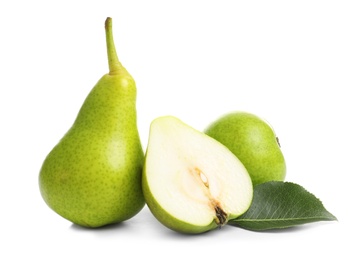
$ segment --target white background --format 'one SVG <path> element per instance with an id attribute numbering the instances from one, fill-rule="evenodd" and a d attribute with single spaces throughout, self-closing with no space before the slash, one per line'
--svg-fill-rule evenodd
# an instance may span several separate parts
<path id="1" fill-rule="evenodd" d="M 310 259 L 332 257 L 336 259 L 354 259 L 359 256 L 358 238 L 360 151 L 359 103 L 360 69 L 360 6 L 358 1 L 161 1 L 56 1 L 2 1 L 0 5 L 0 175 L 0 215 L 0 259 L 125 259 L 137 259 L 149 257 L 153 259 L 232 259 Z M 326 208 L 338 218 L 338 222 L 319 222 L 288 230 L 268 232 L 253 232 L 231 227 L 195 236 L 177 234 L 159 224 L 146 207 L 132 219 L 121 224 L 94 230 L 85 229 L 73 225 L 50 210 L 42 200 L 38 187 L 38 175 L 42 162 L 47 154 L 72 124 L 85 97 L 101 76 L 107 72 L 104 25 L 107 15 L 112 17 L 115 40 L 120 60 L 136 80 L 138 89 L 138 124 L 143 146 L 146 147 L 149 124 L 157 116 L 172 114 L 200 131 L 220 115 L 235 110 L 245 110 L 266 118 L 273 126 L 279 136 L 288 167 L 287 180 L 298 183 L 322 200 Z"/>

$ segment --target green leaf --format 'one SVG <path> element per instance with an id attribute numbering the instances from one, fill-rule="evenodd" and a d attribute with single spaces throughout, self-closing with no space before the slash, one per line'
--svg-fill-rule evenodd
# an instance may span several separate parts
<path id="1" fill-rule="evenodd" d="M 286 228 L 308 223 L 320 221 L 333 221 L 337 218 L 325 209 L 321 201 L 298 184 L 288 182 L 273 181 L 261 184 L 254 187 L 254 195 L 252 203 L 249 209 L 244 214 L 237 218 L 229 221 L 229 224 L 238 227 L 256 231 Z"/>

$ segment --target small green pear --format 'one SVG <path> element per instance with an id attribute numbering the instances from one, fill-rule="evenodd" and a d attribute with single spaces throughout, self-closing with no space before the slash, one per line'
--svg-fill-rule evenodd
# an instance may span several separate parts
<path id="1" fill-rule="evenodd" d="M 151 125 L 143 175 L 143 189 L 147 205 L 155 217 L 165 226 L 175 231 L 183 233 L 202 233 L 226 225 L 228 221 L 241 215 L 249 208 L 253 195 L 253 187 L 249 174 L 244 166 L 232 152 L 218 141 L 191 127 L 173 116 L 164 116 L 153 120 Z"/>
<path id="2" fill-rule="evenodd" d="M 50 208 L 63 217 L 79 225 L 87 227 L 98 227 L 127 220 L 139 212 L 145 205 L 141 184 L 141 178 L 144 159 L 144 154 L 141 144 L 137 127 L 136 102 L 136 86 L 132 77 L 118 60 L 113 38 L 111 18 L 107 18 L 105 25 L 109 72 L 100 79 L 88 95 L 81 108 L 73 125 L 47 156 L 41 168 L 39 176 L 39 184 L 41 195 Z"/>
<path id="3" fill-rule="evenodd" d="M 270 124 L 261 118 L 253 114 L 245 112 L 234 112 L 225 115 L 219 118 L 209 125 L 205 133 L 222 143 L 232 151 L 244 165 L 250 174 L 254 186 L 255 185 L 270 181 L 284 181 L 286 174 L 286 166 L 285 159 L 281 150 L 278 138 Z"/>

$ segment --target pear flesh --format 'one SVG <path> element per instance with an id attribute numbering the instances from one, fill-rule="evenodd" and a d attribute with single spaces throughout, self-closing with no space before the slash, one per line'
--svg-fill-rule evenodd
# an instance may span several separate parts
<path id="1" fill-rule="evenodd" d="M 141 178 L 144 159 L 144 155 L 137 128 L 136 115 L 136 88 L 134 80 L 118 60 L 114 45 L 112 33 L 112 19 L 108 18 L 105 24 L 109 67 L 110 71 L 97 82 L 85 100 L 73 125 L 60 141 L 51 151 L 45 159 L 41 168 L 39 176 L 39 185 L 42 196 L 48 206 L 60 215 L 76 224 L 87 227 L 98 227 L 127 220 L 137 214 L 145 205 L 141 184 Z"/>
<path id="2" fill-rule="evenodd" d="M 258 116 L 251 113 L 239 111 L 227 114 L 219 118 L 209 125 L 204 132 L 211 137 L 219 141 L 231 150 L 245 166 L 252 179 L 254 186 L 269 181 L 284 181 L 286 174 L 286 162 L 280 146 L 279 140 L 272 126 L 266 121 Z"/>
<path id="3" fill-rule="evenodd" d="M 147 204 L 154 215 L 167 227 L 176 231 L 187 233 L 201 233 L 226 224 L 228 220 L 243 214 L 249 208 L 252 198 L 252 187 L 251 180 L 244 166 L 227 148 L 215 140 L 187 125 L 175 117 L 167 116 L 155 119 L 151 124 L 143 177 L 143 189 Z"/>

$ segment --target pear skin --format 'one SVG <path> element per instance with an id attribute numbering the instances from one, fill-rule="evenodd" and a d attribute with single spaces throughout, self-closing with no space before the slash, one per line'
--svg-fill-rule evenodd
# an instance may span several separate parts
<path id="1" fill-rule="evenodd" d="M 219 118 L 209 125 L 205 132 L 208 135 L 217 140 L 231 150 L 245 166 L 251 177 L 254 186 L 269 181 L 284 181 L 286 174 L 286 166 L 285 159 L 280 147 L 279 141 L 272 127 L 263 119 L 253 114 L 246 112 L 234 112 L 225 115 Z"/>
<path id="2" fill-rule="evenodd" d="M 39 186 L 42 197 L 50 208 L 63 217 L 76 224 L 87 227 L 98 227 L 127 220 L 137 214 L 145 205 L 141 184 L 141 178 L 144 159 L 144 154 L 141 144 L 137 127 L 136 100 L 136 82 L 119 61 L 114 44 L 112 29 L 112 19 L 107 17 L 105 25 L 109 72 L 102 77 L 93 88 L 86 98 L 72 126 L 59 142 L 46 157 L 41 168 L 39 176 Z"/>

